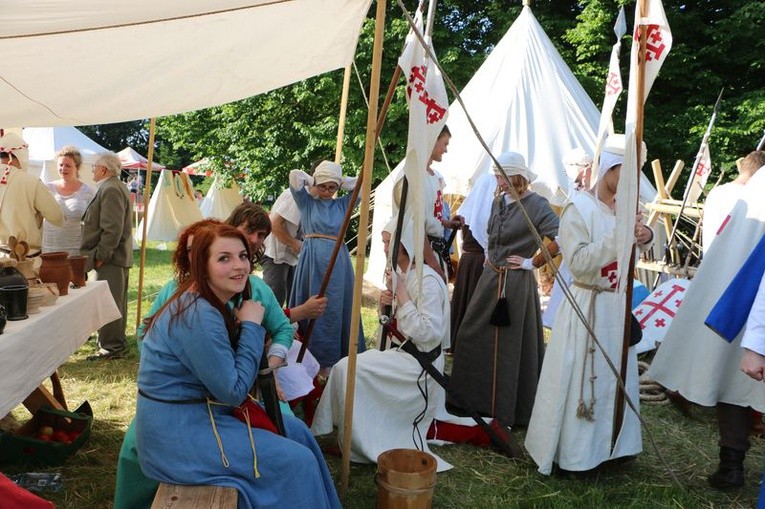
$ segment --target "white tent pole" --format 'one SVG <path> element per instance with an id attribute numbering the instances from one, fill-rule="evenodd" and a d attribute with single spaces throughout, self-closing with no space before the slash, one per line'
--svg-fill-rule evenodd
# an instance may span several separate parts
<path id="1" fill-rule="evenodd" d="M 139 277 L 137 297 L 136 331 L 140 325 L 142 306 L 142 293 L 146 253 L 145 252 L 146 248 L 148 221 L 149 203 L 151 192 L 151 180 L 155 133 L 156 117 L 150 118 L 149 137 L 148 158 L 146 174 L 146 180 L 143 197 L 143 209 L 144 213 L 139 272 Z"/>
<path id="2" fill-rule="evenodd" d="M 342 89 L 341 102 L 338 123 L 338 128 L 336 146 L 335 162 L 340 165 L 342 158 L 342 150 L 345 125 L 350 81 L 352 64 L 350 64 L 345 68 Z"/>
<path id="3" fill-rule="evenodd" d="M 362 195 L 359 221 L 357 246 L 366 246 L 369 217 L 369 211 L 376 130 L 377 115 L 385 18 L 386 0 L 377 0 L 374 42 L 369 94 L 370 101 L 368 110 L 364 162 L 362 168 Z M 347 371 L 345 410 L 343 424 L 341 488 L 341 497 L 346 498 L 350 469 L 350 456 L 356 367 L 357 345 L 354 331 L 359 331 L 365 253 L 365 249 L 357 250 L 353 295 L 353 306 L 350 325 L 351 337 L 349 341 Z"/>

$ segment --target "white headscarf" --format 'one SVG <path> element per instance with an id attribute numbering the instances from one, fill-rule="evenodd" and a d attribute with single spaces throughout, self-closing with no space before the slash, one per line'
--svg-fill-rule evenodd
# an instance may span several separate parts
<path id="1" fill-rule="evenodd" d="M 314 185 L 320 185 L 328 182 L 332 182 L 340 186 L 343 181 L 342 170 L 341 166 L 339 164 L 324 160 L 315 169 L 313 174 L 314 180 Z"/>
<path id="2" fill-rule="evenodd" d="M 28 144 L 24 141 L 22 137 L 14 133 L 5 133 L 0 139 L 0 152 L 12 153 L 19 161 L 21 169 L 26 171 L 28 169 L 29 161 L 29 157 Z"/>
<path id="3" fill-rule="evenodd" d="M 497 159 L 502 169 L 508 177 L 515 175 L 521 175 L 530 183 L 536 179 L 536 175 L 526 166 L 524 155 L 512 151 L 508 151 L 501 154 Z M 501 175 L 501 173 L 494 165 L 493 170 L 495 175 Z"/>

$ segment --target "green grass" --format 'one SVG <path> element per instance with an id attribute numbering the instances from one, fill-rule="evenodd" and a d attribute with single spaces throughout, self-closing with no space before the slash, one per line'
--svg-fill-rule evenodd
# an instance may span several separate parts
<path id="1" fill-rule="evenodd" d="M 642 412 L 661 451 L 683 486 L 675 485 L 650 446 L 644 432 L 644 452 L 629 464 L 605 468 L 595 475 L 585 478 L 541 476 L 531 460 L 512 460 L 488 450 L 465 445 L 434 447 L 435 451 L 456 468 L 439 475 L 435 491 L 434 508 L 549 508 L 629 507 L 644 508 L 753 507 L 757 498 L 763 463 L 763 439 L 755 438 L 746 461 L 747 485 L 743 490 L 720 492 L 708 487 L 704 479 L 717 462 L 717 433 L 713 409 L 695 408 L 696 419 L 684 418 L 669 405 L 642 405 Z M 86 399 L 91 403 L 95 415 L 91 439 L 62 466 L 35 471 L 61 472 L 64 476 L 64 488 L 61 492 L 42 494 L 62 508 L 110 508 L 112 503 L 118 452 L 126 429 L 134 414 L 138 357 L 132 335 L 128 355 L 123 359 L 102 363 L 87 362 L 84 358 L 95 351 L 96 345 L 92 340 L 80 348 L 59 371 L 71 409 Z M 354 508 L 375 508 L 377 489 L 373 479 L 376 466 L 351 464 L 349 488 L 343 507 Z M 143 294 L 153 296 L 170 276 L 170 251 L 158 250 L 155 243 L 148 251 Z M 138 270 L 132 269 L 130 278 L 128 333 L 134 333 Z M 362 320 L 368 343 L 373 347 L 372 336 L 377 325 L 377 311 L 367 306 L 362 311 Z M 327 461 L 339 487 L 341 464 L 339 458 L 328 456 Z M 17 421 L 25 420 L 30 416 L 22 406 L 12 412 Z M 20 467 L 2 466 L 2 472 L 12 474 L 29 470 Z M 321 444 L 331 444 L 334 436 L 320 438 Z M 144 313 L 149 307 L 151 298 L 143 302 Z M 523 442 L 523 430 L 518 430 L 518 439 Z"/>

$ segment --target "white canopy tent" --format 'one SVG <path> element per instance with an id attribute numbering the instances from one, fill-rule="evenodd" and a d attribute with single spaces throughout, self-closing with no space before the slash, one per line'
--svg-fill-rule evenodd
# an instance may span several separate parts
<path id="1" fill-rule="evenodd" d="M 79 175 L 80 180 L 92 187 L 96 186 L 92 176 L 92 164 L 99 153 L 109 151 L 72 126 L 58 126 L 59 127 L 24 128 L 22 132 L 23 139 L 29 144 L 29 151 L 31 171 L 39 171 L 40 179 L 45 183 L 59 179 L 57 167 L 56 154 L 63 146 L 73 145 L 79 148 L 83 161 Z"/>
<path id="2" fill-rule="evenodd" d="M 148 169 L 148 159 L 136 151 L 131 147 L 128 146 L 117 153 L 122 164 L 122 168 L 127 170 L 134 169 L 132 170 Z M 152 170 L 158 170 L 165 169 L 165 166 L 155 162 L 152 162 Z"/>
<path id="3" fill-rule="evenodd" d="M 162 170 L 159 179 L 149 202 L 148 212 L 144 217 L 135 232 L 135 240 L 140 243 L 143 233 L 143 221 L 148 220 L 146 236 L 148 240 L 163 241 L 167 242 L 176 240 L 181 230 L 187 226 L 202 219 L 202 215 L 195 201 L 193 190 L 189 177 L 185 173 L 168 170 Z"/>
<path id="4" fill-rule="evenodd" d="M 566 195 L 568 184 L 562 160 L 564 154 L 576 146 L 593 150 L 600 113 L 559 54 L 528 6 L 524 6 L 521 13 L 460 94 L 471 117 L 495 157 L 510 149 L 523 154 L 529 167 L 538 175 L 532 188 L 555 204 L 562 203 Z M 433 168 L 442 174 L 446 183 L 445 193 L 465 196 L 471 191 L 478 178 L 488 173 L 493 163 L 477 139 L 461 106 L 455 101 L 450 105 L 448 125 L 452 136 L 448 151 L 441 163 L 434 163 Z M 375 209 L 372 232 L 372 245 L 365 279 L 376 286 L 382 286 L 385 261 L 381 237 L 382 229 L 391 216 L 392 187 L 401 170 L 400 164 L 375 190 Z M 496 182 L 482 188 L 481 206 L 487 208 L 484 217 L 488 217 Z M 644 175 L 641 182 L 641 194 L 650 200 L 656 192 Z"/>
<path id="5" fill-rule="evenodd" d="M 200 109 L 249 97 L 348 65 L 352 61 L 360 30 L 372 0 L 195 0 L 114 0 L 106 3 L 99 0 L 6 0 L 3 5 L 0 53 L 17 63 L 0 68 L 0 100 L 3 126 L 91 125 L 153 117 Z"/>
<path id="6" fill-rule="evenodd" d="M 216 218 L 222 220 L 226 220 L 236 207 L 243 202 L 239 187 L 234 181 L 229 188 L 220 187 L 219 179 L 215 177 L 214 181 L 200 206 L 202 216 L 206 218 Z"/>

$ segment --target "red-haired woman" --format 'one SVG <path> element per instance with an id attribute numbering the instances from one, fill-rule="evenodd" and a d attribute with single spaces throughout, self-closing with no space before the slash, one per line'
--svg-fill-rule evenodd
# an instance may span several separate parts
<path id="1" fill-rule="evenodd" d="M 286 438 L 266 430 L 248 427 L 232 415 L 232 408 L 245 400 L 257 374 L 260 359 L 264 352 L 265 330 L 261 324 L 265 311 L 261 303 L 249 299 L 251 262 L 249 242 L 240 231 L 227 225 L 200 228 L 195 234 L 190 254 L 191 275 L 152 319 L 145 336 L 139 367 L 136 436 L 141 469 L 151 478 L 175 484 L 202 484 L 235 487 L 239 492 L 239 507 L 295 507 L 309 500 L 314 507 L 340 507 L 333 483 L 320 450 L 307 427 L 299 420 L 285 415 Z M 233 300 L 241 304 L 231 311 L 227 303 Z"/>

